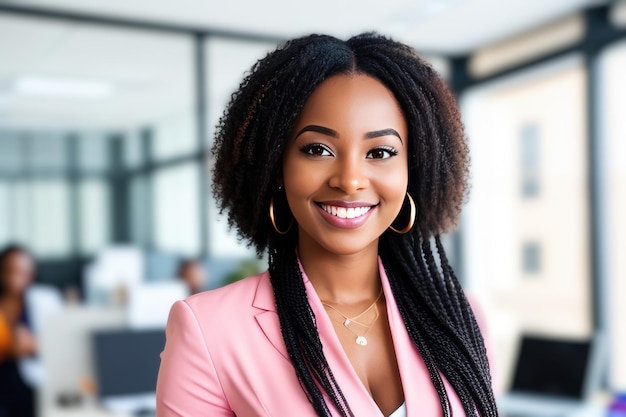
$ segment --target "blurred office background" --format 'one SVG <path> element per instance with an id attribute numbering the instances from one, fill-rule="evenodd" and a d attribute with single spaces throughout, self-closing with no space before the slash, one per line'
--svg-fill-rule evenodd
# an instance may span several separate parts
<path id="1" fill-rule="evenodd" d="M 107 414 L 95 406 L 102 399 L 110 413 L 134 407 L 107 399 L 136 395 L 142 385 L 148 398 L 169 305 L 189 292 L 176 278 L 181 260 L 194 259 L 205 272 L 204 289 L 214 288 L 265 267 L 228 227 L 210 192 L 210 149 L 214 128 L 230 96 L 252 64 L 285 39 L 314 31 L 344 37 L 373 29 L 414 46 L 448 80 L 461 105 L 472 156 L 470 196 L 457 231 L 445 237 L 448 251 L 463 285 L 477 297 L 485 313 L 501 392 L 529 391 L 524 374 L 535 346 L 561 353 L 577 350 L 564 365 L 581 370 L 572 392 L 538 386 L 530 390 L 556 397 L 567 397 L 605 409 L 626 385 L 626 117 L 626 1 L 561 0 L 555 1 L 438 0 L 402 1 L 325 1 L 310 3 L 188 0 L 180 2 L 45 0 L 0 1 L 0 248 L 15 241 L 29 248 L 36 257 L 38 294 L 33 295 L 39 347 L 39 370 L 35 372 L 39 415 L 50 416 Z M 143 376 L 121 389 L 127 371 L 112 372 L 119 347 L 154 352 Z"/>

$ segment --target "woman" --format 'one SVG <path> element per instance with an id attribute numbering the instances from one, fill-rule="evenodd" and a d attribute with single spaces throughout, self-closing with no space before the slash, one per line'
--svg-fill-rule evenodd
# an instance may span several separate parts
<path id="1" fill-rule="evenodd" d="M 258 62 L 235 93 L 218 127 L 215 145 L 214 191 L 233 226 L 261 253 L 269 251 L 269 271 L 215 291 L 202 293 L 174 305 L 170 317 L 157 388 L 157 413 L 160 417 L 204 415 L 217 416 L 368 416 L 497 415 L 483 340 L 471 309 L 446 258 L 438 235 L 455 224 L 465 195 L 468 155 L 456 102 L 442 80 L 411 48 L 374 34 L 363 34 L 344 42 L 329 36 L 315 35 L 292 40 Z"/>
<path id="2" fill-rule="evenodd" d="M 22 358 L 34 355 L 36 351 L 35 337 L 30 330 L 26 316 L 24 301 L 24 294 L 28 286 L 32 283 L 35 269 L 33 260 L 28 251 L 19 246 L 11 245 L 0 252 L 0 333 L 4 334 L 3 341 L 0 345 L 0 416 L 25 417 L 34 415 L 34 401 L 32 389 L 25 384 L 19 372 L 17 361 Z"/>
<path id="3" fill-rule="evenodd" d="M 176 276 L 185 283 L 190 294 L 196 294 L 202 291 L 206 283 L 206 275 L 204 267 L 200 260 L 192 259 L 184 259 L 179 265 Z"/>

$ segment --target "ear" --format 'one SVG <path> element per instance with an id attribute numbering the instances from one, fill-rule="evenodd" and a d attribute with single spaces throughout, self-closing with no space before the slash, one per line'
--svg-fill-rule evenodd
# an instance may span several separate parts
<path id="1" fill-rule="evenodd" d="M 282 175 L 277 178 L 276 182 L 278 186 L 279 187 L 283 187 L 284 183 Z"/>

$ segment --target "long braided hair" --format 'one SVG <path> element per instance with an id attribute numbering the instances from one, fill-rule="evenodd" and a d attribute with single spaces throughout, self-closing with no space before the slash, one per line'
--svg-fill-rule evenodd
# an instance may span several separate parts
<path id="1" fill-rule="evenodd" d="M 297 226 L 282 236 L 272 230 L 268 214 L 269 205 L 281 173 L 283 153 L 297 119 L 307 99 L 323 81 L 336 74 L 365 74 L 378 80 L 392 92 L 400 105 L 409 127 L 408 191 L 414 198 L 418 213 L 415 225 L 409 233 L 400 235 L 388 230 L 379 239 L 379 254 L 388 276 L 393 294 L 409 335 L 424 360 L 445 416 L 452 414 L 442 375 L 447 379 L 459 397 L 466 415 L 497 416 L 484 343 L 473 313 L 446 257 L 439 236 L 456 224 L 465 195 L 469 161 L 468 151 L 458 108 L 454 97 L 438 74 L 409 47 L 376 34 L 366 33 L 344 41 L 325 35 L 311 35 L 286 42 L 254 65 L 235 93 L 217 127 L 214 148 L 213 190 L 218 199 L 221 211 L 228 211 L 229 223 L 261 253 L 269 250 L 269 270 L 284 342 L 298 378 L 318 416 L 329 416 L 332 404 L 342 416 L 353 416 L 352 411 L 325 358 L 314 315 L 308 301 L 295 250 L 298 237 Z M 277 213 L 278 217 L 290 216 L 287 207 Z M 326 404 L 324 393 L 332 403 Z"/>

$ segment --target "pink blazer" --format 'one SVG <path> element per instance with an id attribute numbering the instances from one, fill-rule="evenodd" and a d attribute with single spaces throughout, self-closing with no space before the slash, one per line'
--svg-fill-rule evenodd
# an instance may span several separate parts
<path id="1" fill-rule="evenodd" d="M 157 385 L 157 417 L 237 416 L 242 417 L 270 416 L 277 417 L 316 417 L 315 413 L 298 381 L 283 341 L 268 273 L 266 272 L 225 287 L 192 296 L 185 300 L 176 302 L 172 308 L 166 330 L 166 344 L 161 356 L 161 364 Z M 421 357 L 409 337 L 392 294 L 386 274 L 380 263 L 380 273 L 387 304 L 387 311 L 401 377 L 408 417 L 441 416 L 442 412 L 438 397 Z M 353 369 L 339 341 L 328 317 L 308 278 L 304 275 L 309 302 L 315 314 L 326 358 L 355 416 L 362 417 L 379 417 L 383 415 Z M 445 382 L 455 416 L 464 415 L 460 402 L 450 385 Z M 339 415 L 331 404 L 327 399 L 334 417 Z"/>

